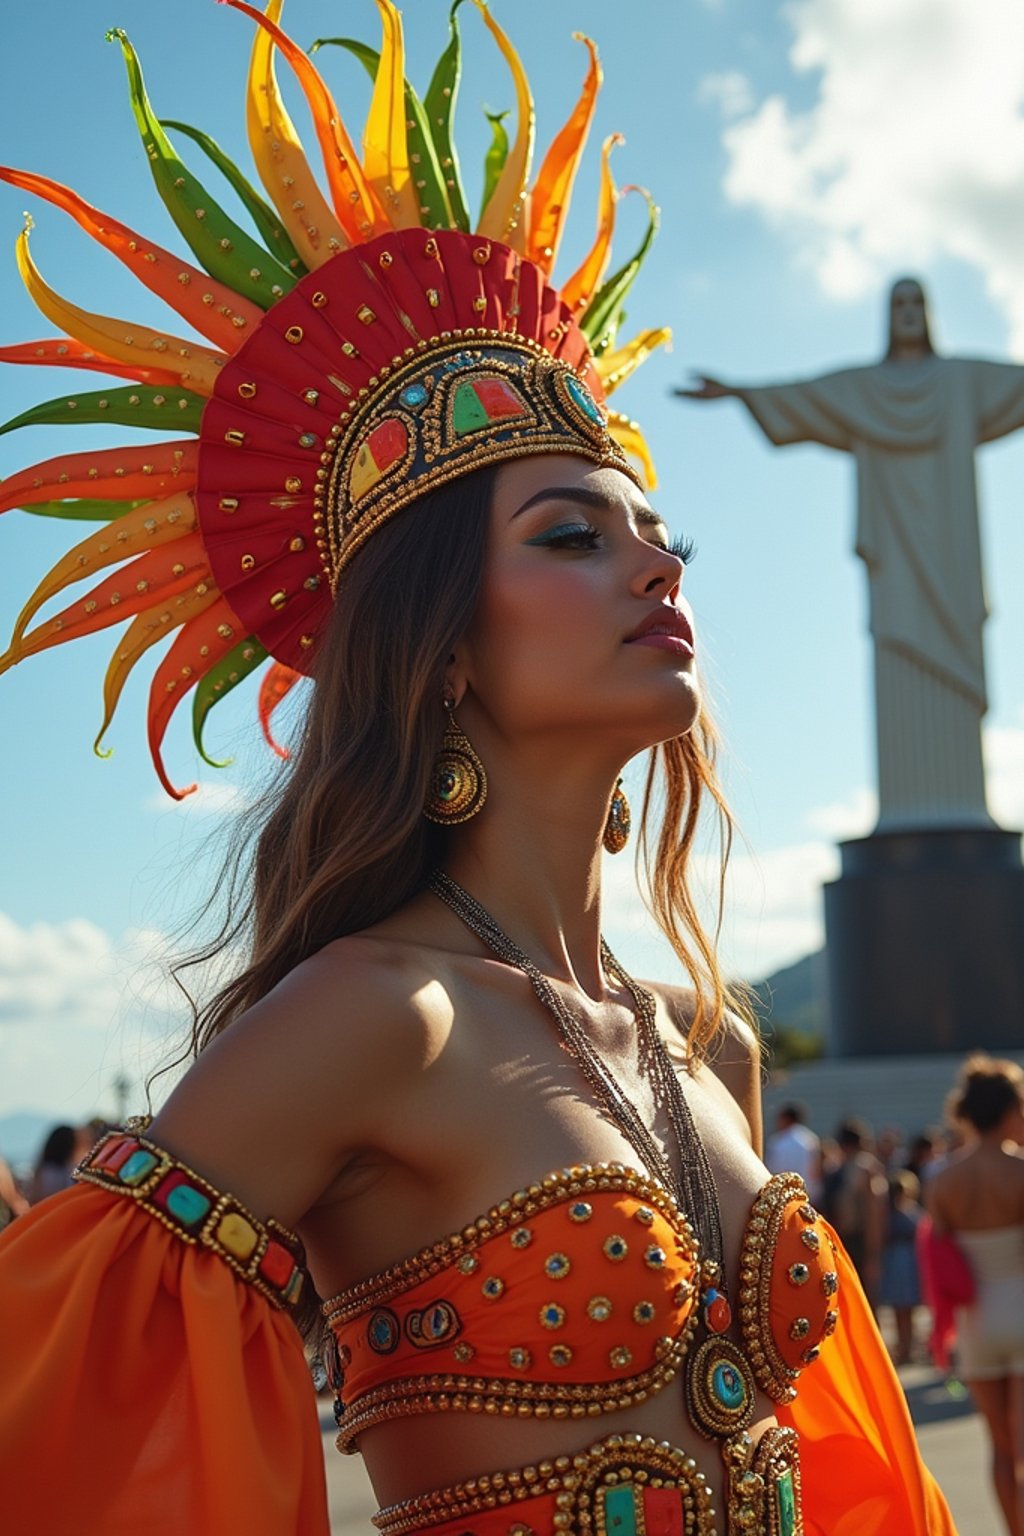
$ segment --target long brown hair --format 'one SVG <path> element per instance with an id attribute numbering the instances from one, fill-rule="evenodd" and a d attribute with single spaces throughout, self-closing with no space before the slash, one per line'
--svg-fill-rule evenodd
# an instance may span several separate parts
<path id="1" fill-rule="evenodd" d="M 174 969 L 194 1013 L 189 1054 L 196 1054 L 299 964 L 333 939 L 371 926 L 412 898 L 443 858 L 446 833 L 423 818 L 421 810 L 444 724 L 440 702 L 447 659 L 473 617 L 483 574 L 489 511 L 496 469 L 487 466 L 433 493 L 379 529 L 344 575 L 329 630 L 321 644 L 312 699 L 298 750 L 279 787 L 244 826 L 219 889 L 227 910 L 218 934 Z M 652 753 L 643 808 L 639 854 L 652 911 L 693 981 L 698 1002 L 687 1045 L 699 1060 L 719 1032 L 727 1006 L 746 1010 L 721 977 L 715 940 L 701 924 L 690 887 L 689 863 L 702 804 L 709 795 L 718 814 L 723 878 L 733 826 L 714 773 L 714 727 L 703 717 L 689 734 L 667 741 Z M 215 960 L 240 944 L 248 957 L 243 970 L 198 1006 L 180 978 L 190 967 Z"/>

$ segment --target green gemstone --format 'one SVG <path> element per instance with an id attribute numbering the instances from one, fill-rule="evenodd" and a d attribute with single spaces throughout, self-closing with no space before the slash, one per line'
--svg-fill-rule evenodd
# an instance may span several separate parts
<path id="1" fill-rule="evenodd" d="M 490 420 L 486 410 L 471 382 L 466 381 L 460 384 L 456 390 L 452 410 L 452 423 L 455 433 L 460 436 L 477 430 L 488 425 Z"/>
<path id="2" fill-rule="evenodd" d="M 792 1469 L 787 1469 L 775 1483 L 775 1495 L 779 1536 L 794 1536 L 797 1526 L 795 1489 Z"/>

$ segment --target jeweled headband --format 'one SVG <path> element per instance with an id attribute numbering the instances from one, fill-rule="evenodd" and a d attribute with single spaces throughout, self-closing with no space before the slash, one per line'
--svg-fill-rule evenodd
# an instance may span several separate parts
<path id="1" fill-rule="evenodd" d="M 623 301 L 657 228 L 654 205 L 640 249 L 608 277 L 617 193 L 608 162 L 617 137 L 605 141 L 597 234 L 590 252 L 559 290 L 549 280 L 601 77 L 593 43 L 582 94 L 528 190 L 533 108 L 521 61 L 482 0 L 474 0 L 512 71 L 520 116 L 514 141 L 489 156 L 487 196 L 478 229 L 472 233 L 450 131 L 461 66 L 456 0 L 449 41 L 422 102 L 405 79 L 401 19 L 391 0 L 376 0 L 384 22 L 380 55 L 364 50 L 375 76 L 361 160 L 311 59 L 278 28 L 283 0 L 270 0 L 265 16 L 240 0 L 224 0 L 258 24 L 248 83 L 249 144 L 270 205 L 208 138 L 183 124 L 161 124 L 149 103 L 136 54 L 121 31 L 132 103 L 157 188 L 199 265 L 183 261 L 45 177 L 0 167 L 0 177 L 65 210 L 196 330 L 210 346 L 81 310 L 49 289 L 30 256 L 27 228 L 17 242 L 20 274 L 39 308 L 63 335 L 0 349 L 2 361 L 89 369 L 133 382 L 46 402 L 5 424 L 106 421 L 189 433 L 184 439 L 54 458 L 9 477 L 0 488 L 0 507 L 103 523 L 51 570 L 25 606 L 0 670 L 57 643 L 129 619 L 105 678 L 101 743 L 130 670 L 152 646 L 174 634 L 152 680 L 148 713 L 151 754 L 165 789 L 180 798 L 164 771 L 160 747 L 175 706 L 194 689 L 193 731 L 204 761 L 203 727 L 212 705 L 271 657 L 260 692 L 260 716 L 269 741 L 271 711 L 310 664 L 347 564 L 380 526 L 422 495 L 480 466 L 542 451 L 578 454 L 653 483 L 653 468 L 638 427 L 605 407 L 607 397 L 669 333 L 652 330 L 617 348 Z M 197 142 L 227 178 L 251 215 L 258 239 L 236 224 L 181 161 L 165 130 Z M 275 51 L 293 68 L 313 115 L 329 189 L 321 193 L 278 92 Z M 70 585 L 112 572 L 56 615 L 29 627 L 44 604 Z"/>

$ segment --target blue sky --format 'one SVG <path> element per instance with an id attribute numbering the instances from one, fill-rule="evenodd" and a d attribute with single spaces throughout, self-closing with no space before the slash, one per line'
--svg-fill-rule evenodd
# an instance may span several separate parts
<path id="1" fill-rule="evenodd" d="M 1016 0 L 803 0 L 787 7 L 762 0 L 636 0 L 628 10 L 607 0 L 499 1 L 495 10 L 522 52 L 536 94 L 541 152 L 575 100 L 586 56 L 571 34 L 583 28 L 600 43 L 606 82 L 562 257 L 566 276 L 592 235 L 600 138 L 617 128 L 627 137 L 614 162 L 618 181 L 647 184 L 663 208 L 661 235 L 630 304 L 629 330 L 667 322 L 675 331 L 674 353 L 654 358 L 618 398 L 644 424 L 662 475 L 656 504 L 700 549 L 688 582 L 725 740 L 725 779 L 743 829 L 724 943 L 728 964 L 755 978 L 821 942 L 820 882 L 835 869 L 834 837 L 871 827 L 872 725 L 864 577 L 852 554 L 852 466 L 821 448 L 771 449 L 736 402 L 684 407 L 668 393 L 693 368 L 753 382 L 799 377 L 879 355 L 886 283 L 906 269 L 926 279 L 939 350 L 1024 359 L 1024 126 L 1024 24 Z M 210 744 L 237 760 L 183 810 L 164 804 L 144 747 L 145 677 L 128 685 L 104 763 L 92 755 L 110 632 L 31 660 L 2 678 L 3 873 L 0 877 L 0 1113 L 25 1106 L 75 1116 L 109 1104 L 108 1082 L 123 1060 L 132 1076 L 167 1022 L 169 1001 L 149 963 L 204 896 L 213 864 L 208 845 L 273 768 L 255 734 L 255 688 L 243 688 L 211 717 Z M 210 0 L 76 0 L 75 6 L 18 8 L 7 21 L 0 150 L 5 162 L 47 173 L 174 249 L 178 239 L 151 183 L 129 110 L 119 50 L 103 42 L 108 25 L 124 25 L 138 48 L 157 111 L 201 125 L 247 166 L 242 99 L 252 24 Z M 1024 622 L 1019 596 L 1024 557 L 1024 434 L 978 456 L 991 619 L 986 636 L 991 704 L 987 735 L 993 808 L 1011 825 L 1024 821 Z M 57 211 L 37 203 L 33 253 L 50 283 L 83 306 L 163 325 L 168 314 Z M 486 126 L 482 110 L 513 106 L 511 83 L 479 16 L 463 7 L 466 65 L 456 130 L 473 206 L 477 205 Z M 0 627 L 9 630 L 25 596 L 73 539 L 74 528 L 11 511 L 0 520 Z M 0 340 L 11 343 L 52 334 L 22 291 L 12 259 L 26 194 L 0 186 Z M 625 960 L 642 972 L 671 974 L 664 950 L 638 915 L 625 854 L 612 868 L 607 930 Z M 378 17 L 371 0 L 287 0 L 284 22 L 299 42 L 344 31 L 376 42 Z M 0 438 L 0 476 L 53 454 L 125 440 L 84 428 L 31 428 Z M 409 0 L 404 13 L 411 79 L 422 89 L 445 38 L 447 3 Z M 62 390 L 97 386 L 84 375 L 0 368 L 0 420 Z M 368 94 L 358 66 L 334 52 L 320 59 L 355 136 Z M 180 782 L 196 776 L 185 709 L 169 737 L 166 759 Z M 639 234 L 639 208 L 624 205 L 619 251 Z M 308 125 L 283 67 L 280 72 L 301 133 Z"/>

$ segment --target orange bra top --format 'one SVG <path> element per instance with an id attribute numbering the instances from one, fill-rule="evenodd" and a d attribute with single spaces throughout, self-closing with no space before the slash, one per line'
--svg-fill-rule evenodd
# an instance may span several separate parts
<path id="1" fill-rule="evenodd" d="M 334 1346 L 328 1372 L 339 1395 L 339 1448 L 352 1452 L 362 1431 L 386 1419 L 429 1412 L 466 1411 L 513 1417 L 596 1417 L 628 1407 L 660 1389 L 677 1373 L 698 1321 L 698 1244 L 689 1224 L 662 1185 L 617 1163 L 563 1169 L 518 1192 L 466 1227 L 327 1302 L 324 1309 Z M 780 1402 L 795 1396 L 793 1383 L 838 1323 L 834 1245 L 797 1175 L 773 1176 L 755 1201 L 744 1237 L 736 1310 L 750 1365 L 761 1388 Z"/>

